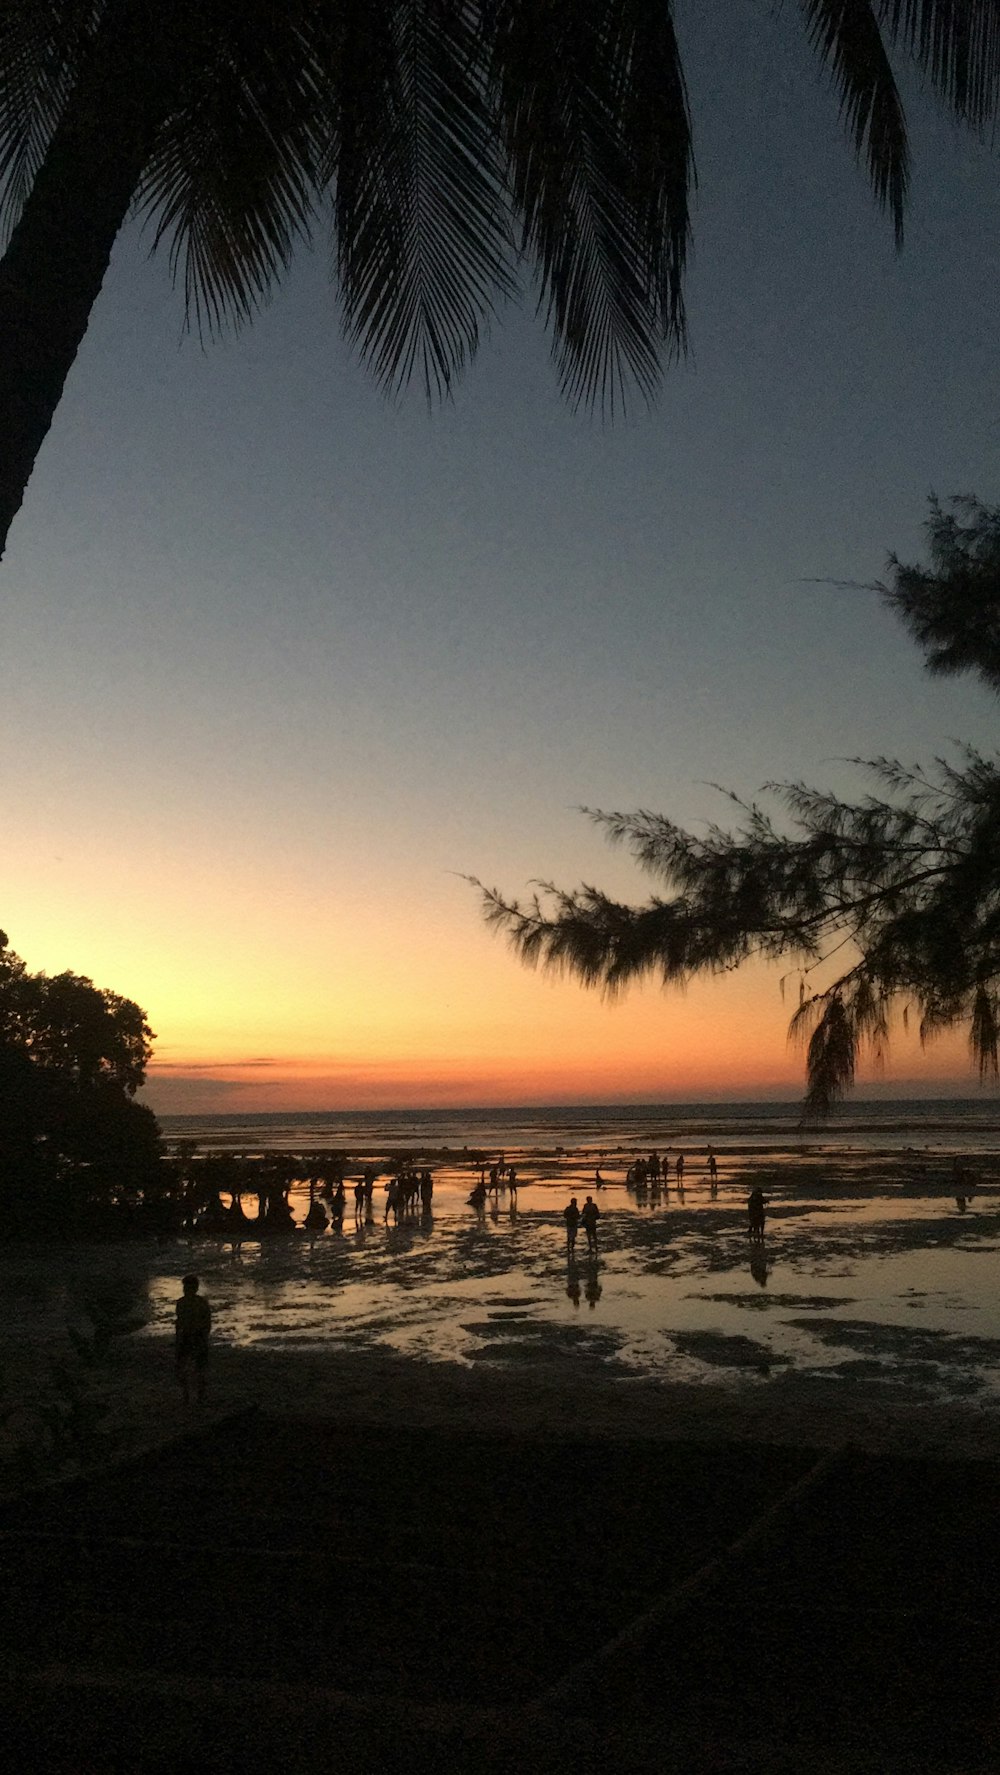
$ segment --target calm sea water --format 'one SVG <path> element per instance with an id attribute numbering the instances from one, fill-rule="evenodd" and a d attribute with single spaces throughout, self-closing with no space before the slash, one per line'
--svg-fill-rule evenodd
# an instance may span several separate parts
<path id="1" fill-rule="evenodd" d="M 882 1150 L 935 1146 L 963 1152 L 987 1151 L 1000 1144 L 1000 1099 L 854 1100 L 823 1126 L 802 1127 L 801 1103 L 776 1101 L 555 1107 L 232 1114 L 206 1116 L 166 1115 L 160 1119 L 167 1140 L 194 1139 L 203 1150 L 343 1152 L 363 1156 L 440 1150 L 524 1153 L 636 1151 L 712 1143 L 717 1149 L 783 1147 L 793 1151 L 830 1146 Z"/>

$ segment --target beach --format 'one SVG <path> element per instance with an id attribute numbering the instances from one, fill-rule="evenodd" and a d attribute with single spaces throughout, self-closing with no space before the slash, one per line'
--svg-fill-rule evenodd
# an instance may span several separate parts
<path id="1" fill-rule="evenodd" d="M 291 1191 L 298 1232 L 268 1237 L 9 1243 L 0 1249 L 0 1318 L 5 1350 L 0 1477 L 8 1551 L 28 1600 L 7 1619 L 6 1724 L 15 1761 L 44 1736 L 51 1768 L 99 1767 L 106 1742 L 126 1744 L 129 1766 L 175 1768 L 179 1756 L 219 1766 L 358 1770 L 442 1766 L 499 1771 L 631 1768 L 661 1775 L 787 1775 L 992 1769 L 991 1688 L 966 1682 L 966 1637 L 994 1634 L 992 1501 L 1000 1458 L 997 1156 L 978 1151 L 976 1193 L 963 1214 L 948 1192 L 953 1154 L 774 1148 L 727 1155 L 716 1188 L 692 1147 L 684 1188 L 645 1202 L 627 1182 L 628 1152 L 605 1160 L 596 1259 L 566 1250 L 566 1192 L 596 1190 L 592 1153 L 519 1150 L 517 1204 L 501 1189 L 478 1214 L 466 1199 L 477 1172 L 468 1157 L 436 1162 L 433 1213 L 394 1220 L 378 1187 L 370 1218 L 306 1235 L 307 1186 Z M 205 1402 L 184 1403 L 173 1368 L 173 1314 L 182 1276 L 194 1271 L 214 1313 Z M 768 1182 L 764 1241 L 749 1241 L 745 1197 L 753 1178 Z"/>
<path id="2" fill-rule="evenodd" d="M 440 1428 L 544 1439 L 586 1437 L 727 1443 L 747 1442 L 826 1449 L 851 1444 L 871 1452 L 967 1459 L 1000 1460 L 1000 1417 L 991 1405 L 914 1402 L 866 1379 L 825 1384 L 791 1376 L 752 1392 L 722 1380 L 708 1387 L 658 1380 L 612 1378 L 588 1366 L 473 1370 L 372 1353 L 215 1350 L 206 1405 L 185 1407 L 175 1391 L 169 1351 L 160 1345 L 135 1341 L 119 1347 L 94 1386 L 107 1411 L 105 1426 L 110 1446 L 120 1453 L 175 1437 L 208 1418 L 255 1406 L 279 1418 L 322 1417 L 345 1423 Z"/>
<path id="3" fill-rule="evenodd" d="M 0 1250 L 0 1316 L 6 1353 L 1 1457 L 5 1486 L 184 1434 L 196 1407 L 184 1408 L 172 1374 L 173 1310 L 183 1273 L 198 1272 L 215 1314 L 207 1415 L 256 1406 L 268 1413 L 560 1437 L 584 1435 L 772 1443 L 1000 1459 L 1000 1311 L 995 1283 L 1000 1224 L 996 1158 L 980 1153 L 976 1197 L 964 1215 L 949 1195 L 950 1155 L 825 1148 L 819 1155 L 775 1150 L 725 1157 L 715 1194 L 693 1151 L 686 1186 L 643 1201 L 625 1184 L 628 1152 L 605 1160 L 597 1261 L 567 1251 L 562 1212 L 568 1193 L 594 1188 L 591 1153 L 521 1153 L 517 1208 L 502 1190 L 480 1215 L 466 1201 L 477 1172 L 468 1159 L 437 1165 L 433 1214 L 387 1220 L 380 1186 L 370 1216 L 323 1232 L 270 1238 L 8 1244 Z M 747 1240 L 745 1195 L 751 1175 L 768 1183 L 766 1238 L 759 1249 Z M 309 1198 L 301 1185 L 292 1197 L 299 1219 Z"/>

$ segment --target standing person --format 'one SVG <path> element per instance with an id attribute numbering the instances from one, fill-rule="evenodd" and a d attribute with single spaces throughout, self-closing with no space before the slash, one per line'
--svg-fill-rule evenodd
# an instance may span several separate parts
<path id="1" fill-rule="evenodd" d="M 574 1195 L 564 1210 L 563 1217 L 566 1225 L 567 1239 L 567 1249 L 570 1254 L 575 1250 L 577 1231 L 581 1216 L 576 1197 Z"/>
<path id="2" fill-rule="evenodd" d="M 355 1221 L 360 1221 L 363 1215 L 365 1200 L 365 1186 L 364 1177 L 358 1179 L 354 1187 L 355 1217 Z"/>
<path id="3" fill-rule="evenodd" d="M 197 1403 L 203 1404 L 211 1325 L 211 1310 L 208 1300 L 199 1293 L 200 1282 L 196 1274 L 188 1274 L 181 1279 L 183 1292 L 175 1304 L 175 1352 L 177 1372 L 181 1385 L 185 1404 L 190 1403 L 190 1384 L 193 1373 L 195 1381 Z"/>
<path id="4" fill-rule="evenodd" d="M 588 1255 L 596 1256 L 598 1248 L 597 1241 L 597 1231 L 600 1209 L 588 1194 L 584 1207 L 580 1213 L 580 1220 L 584 1227 L 587 1239 L 588 1249 Z"/>
<path id="5" fill-rule="evenodd" d="M 678 1153 L 675 1170 L 678 1189 L 683 1189 L 684 1179 L 685 1159 L 683 1151 Z"/>
<path id="6" fill-rule="evenodd" d="M 750 1239 L 756 1241 L 762 1241 L 764 1237 L 765 1221 L 765 1207 L 770 1199 L 765 1197 L 759 1186 L 755 1186 L 748 1196 L 748 1210 L 749 1232 Z"/>
<path id="7" fill-rule="evenodd" d="M 384 1224 L 388 1221 L 390 1210 L 393 1214 L 394 1220 L 398 1225 L 399 1213 L 400 1187 L 397 1179 L 393 1176 L 388 1182 L 385 1206 Z"/>
<path id="8" fill-rule="evenodd" d="M 710 1144 L 707 1150 L 707 1167 L 711 1185 L 714 1188 L 717 1183 L 718 1173 L 718 1169 L 717 1160 L 713 1149 Z"/>
<path id="9" fill-rule="evenodd" d="M 515 1166 L 509 1166 L 507 1174 L 507 1181 L 510 1194 L 510 1203 L 512 1208 L 516 1208 L 517 1202 L 517 1172 Z"/>

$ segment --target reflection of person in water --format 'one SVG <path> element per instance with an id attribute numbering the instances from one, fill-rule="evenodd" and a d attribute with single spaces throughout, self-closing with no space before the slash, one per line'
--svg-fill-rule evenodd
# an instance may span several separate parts
<path id="1" fill-rule="evenodd" d="M 570 1261 L 567 1270 L 567 1283 L 566 1292 L 568 1297 L 575 1307 L 579 1307 L 581 1298 L 581 1289 L 578 1270 L 574 1262 Z"/>
<path id="2" fill-rule="evenodd" d="M 585 1294 L 591 1310 L 594 1310 L 602 1292 L 598 1268 L 589 1266 L 585 1289 Z"/>
<path id="3" fill-rule="evenodd" d="M 767 1286 L 768 1274 L 768 1267 L 766 1255 L 763 1250 L 757 1250 L 751 1253 L 750 1262 L 750 1269 L 753 1279 L 762 1287 Z"/>

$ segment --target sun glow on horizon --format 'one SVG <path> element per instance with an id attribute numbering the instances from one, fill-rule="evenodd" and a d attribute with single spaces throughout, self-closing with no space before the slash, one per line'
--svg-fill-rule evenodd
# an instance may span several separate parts
<path id="1" fill-rule="evenodd" d="M 142 1003 L 158 1039 L 143 1098 L 158 1112 L 468 1106 L 530 1103 L 689 1100 L 803 1094 L 804 1054 L 786 1038 L 789 1012 L 780 992 L 781 967 L 758 965 L 695 983 L 686 993 L 646 984 L 610 1002 L 573 981 L 527 971 L 482 927 L 465 883 L 430 880 L 419 919 L 375 885 L 367 902 L 357 882 L 331 888 L 320 906 L 312 880 L 286 879 L 279 895 L 271 871 L 251 884 L 216 864 L 200 875 L 124 872 L 119 895 L 109 907 L 104 879 L 79 868 L 73 900 L 25 893 L 6 910 L 11 944 L 33 970 L 71 968 Z M 921 1048 L 915 1034 L 896 1029 L 884 1089 L 897 1077 L 908 1091 L 977 1088 L 960 1031 Z M 878 1076 L 871 1067 L 860 1070 L 859 1085 Z"/>

